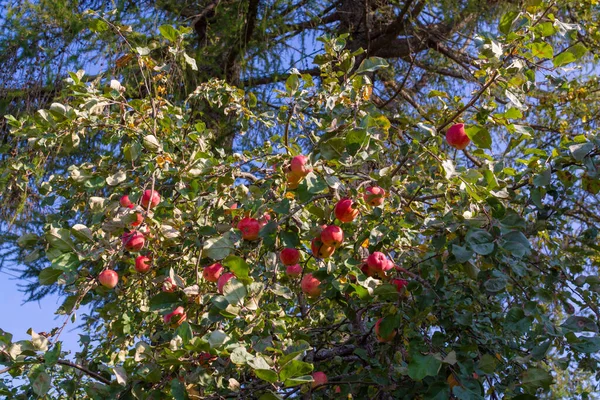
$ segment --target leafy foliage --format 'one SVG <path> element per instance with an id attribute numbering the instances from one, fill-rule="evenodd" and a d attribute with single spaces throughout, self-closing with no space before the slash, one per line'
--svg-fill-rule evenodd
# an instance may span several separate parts
<path id="1" fill-rule="evenodd" d="M 573 103 L 555 106 L 582 84 L 577 75 L 563 67 L 584 61 L 590 50 L 577 34 L 578 26 L 557 20 L 554 5 L 534 0 L 522 10 L 510 10 L 499 19 L 498 35 L 478 36 L 477 69 L 468 80 L 476 87 L 465 99 L 434 87 L 420 104 L 401 93 L 415 63 L 413 58 L 403 83 L 394 86 L 394 65 L 357 47 L 358 38 L 347 35 L 320 37 L 323 50 L 316 56 L 317 74 L 292 70 L 274 93 L 274 113 L 260 108 L 255 93 L 238 88 L 231 80 L 209 79 L 185 94 L 174 83 L 182 70 L 199 70 L 199 60 L 187 53 L 190 29 L 161 25 L 158 31 L 169 49 L 168 57 L 127 41 L 139 82 L 98 77 L 87 81 L 83 70 L 69 74 L 62 97 L 35 113 L 5 117 L 18 152 L 2 162 L 3 171 L 25 187 L 32 186 L 45 211 L 36 228 L 16 241 L 31 263 L 38 261 L 40 286 L 61 287 L 66 299 L 57 312 L 69 320 L 83 303 L 93 310 L 84 320 L 83 348 L 72 362 L 61 349 L 60 327 L 49 333 L 30 332 L 31 340 L 13 342 L 11 333 L 0 331 L 0 361 L 12 377 L 27 377 L 27 384 L 13 385 L 7 377 L 0 386 L 0 393 L 17 398 L 210 398 L 233 397 L 266 399 L 312 397 L 466 399 L 551 397 L 562 374 L 598 378 L 598 332 L 597 221 L 587 208 L 599 190 L 596 162 L 599 141 L 593 124 L 586 133 L 568 132 L 560 123 L 577 116 Z M 219 124 L 209 120 L 218 115 L 241 134 L 255 128 L 266 131 L 269 140 L 235 153 L 219 147 Z M 323 223 L 343 228 L 344 241 L 328 259 L 316 258 L 310 248 Z M 145 241 L 141 253 L 151 257 L 152 267 L 147 274 L 138 273 L 124 232 L 141 231 Z M 452 123 L 463 120 L 473 145 L 459 154 L 445 142 L 443 133 Z M 277 254 L 285 246 L 302 250 L 301 277 L 287 276 Z M 364 258 L 378 250 L 395 264 L 379 277 L 362 268 Z M 352 198 L 360 214 L 347 224 L 335 219 L 334 206 L 341 197 Z M 308 153 L 312 168 L 296 183 L 289 178 L 290 159 Z M 244 240 L 237 224 L 246 216 L 261 221 L 258 240 Z M 233 278 L 215 283 L 203 277 L 202 269 L 218 261 Z M 92 28 L 126 38 L 127 31 L 100 15 Z M 117 271 L 121 280 L 113 290 L 98 284 L 98 275 L 107 268 Z M 363 197 L 369 185 L 385 189 L 383 204 L 373 208 Z M 310 274 L 320 282 L 318 295 L 308 295 L 301 281 Z M 155 208 L 142 203 L 145 191 L 158 191 L 162 199 Z M 583 398 L 591 393 L 593 380 L 572 389 Z M 312 387 L 315 371 L 326 372 L 329 382 Z M 544 68 L 553 68 L 545 91 L 538 81 Z M 47 170 L 46 155 L 55 153 L 62 163 Z M 381 96 L 391 84 L 396 94 L 384 101 Z M 585 98 L 595 82 L 575 90 Z M 133 209 L 119 203 L 123 194 L 131 197 Z M 407 101 L 389 109 L 398 94 Z M 408 280 L 406 287 L 395 286 L 393 278 Z M 539 132 L 558 132 L 554 139 Z"/>

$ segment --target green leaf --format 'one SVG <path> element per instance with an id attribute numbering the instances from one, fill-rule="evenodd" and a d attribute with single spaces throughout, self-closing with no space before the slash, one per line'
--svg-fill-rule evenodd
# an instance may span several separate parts
<path id="1" fill-rule="evenodd" d="M 587 317 L 571 316 L 560 326 L 565 330 L 576 332 L 588 331 L 591 332 L 598 332 L 598 327 L 595 321 Z"/>
<path id="2" fill-rule="evenodd" d="M 281 381 L 285 381 L 289 379 L 309 374 L 313 371 L 313 365 L 309 363 L 302 361 L 293 359 L 283 366 L 279 374 Z"/>
<path id="3" fill-rule="evenodd" d="M 170 25 L 163 25 L 158 28 L 161 35 L 171 42 L 175 42 L 180 32 L 174 28 Z"/>
<path id="4" fill-rule="evenodd" d="M 50 268 L 46 268 L 40 272 L 38 278 L 40 285 L 51 285 L 55 283 L 56 283 L 59 278 L 63 273 L 63 271 L 62 270 L 49 267 Z"/>
<path id="5" fill-rule="evenodd" d="M 38 241 L 38 236 L 34 234 L 30 233 L 26 233 L 18 238 L 17 243 L 20 247 L 25 248 L 29 248 L 34 246 Z"/>
<path id="6" fill-rule="evenodd" d="M 589 354 L 596 353 L 600 351 L 600 337 L 596 336 L 590 337 L 581 336 L 577 337 L 573 332 L 568 332 L 565 336 L 572 350 L 583 353 Z"/>
<path id="7" fill-rule="evenodd" d="M 543 388 L 548 389 L 552 383 L 553 379 L 550 373 L 540 368 L 530 368 L 523 373 L 521 383 L 522 387 L 527 391 L 531 393 L 535 393 L 539 388 Z"/>
<path id="8" fill-rule="evenodd" d="M 510 11 L 506 13 L 500 18 L 498 29 L 501 32 L 506 35 L 510 33 L 511 27 L 513 22 L 519 14 L 517 11 Z"/>
<path id="9" fill-rule="evenodd" d="M 440 369 L 441 365 L 441 361 L 432 355 L 428 355 L 424 356 L 419 353 L 414 353 L 412 358 L 408 365 L 408 374 L 411 379 L 416 380 L 422 380 L 428 376 L 436 376 Z"/>
<path id="10" fill-rule="evenodd" d="M 80 263 L 78 256 L 74 253 L 63 253 L 57 257 L 52 260 L 52 267 L 58 269 L 62 270 L 64 272 L 71 272 L 76 270 Z"/>
<path id="11" fill-rule="evenodd" d="M 203 249 L 205 255 L 210 258 L 214 260 L 221 260 L 228 256 L 232 252 L 234 248 L 233 244 L 227 236 L 222 236 L 215 238 L 211 238 L 205 241 Z"/>
<path id="12" fill-rule="evenodd" d="M 533 178 L 533 182 L 536 187 L 541 187 L 549 185 L 551 181 L 552 171 L 551 173 L 551 168 L 548 168 L 538 174 Z"/>
<path id="13" fill-rule="evenodd" d="M 220 330 L 215 330 L 208 335 L 207 340 L 211 347 L 212 348 L 218 348 L 222 346 L 229 338 L 227 334 L 224 332 Z"/>
<path id="14" fill-rule="evenodd" d="M 487 149 L 491 149 L 492 139 L 490 133 L 486 128 L 476 125 L 472 125 L 465 129 L 467 135 L 473 142 L 477 147 Z"/>
<path id="15" fill-rule="evenodd" d="M 46 366 L 51 367 L 55 365 L 58 360 L 60 356 L 62 343 L 59 341 L 54 344 L 51 349 L 47 351 L 44 355 L 44 359 L 45 363 Z"/>
<path id="16" fill-rule="evenodd" d="M 35 394 L 39 396 L 45 396 L 49 390 L 51 385 L 51 379 L 49 375 L 44 371 L 40 371 L 35 377 L 32 382 L 32 388 Z"/>
<path id="17" fill-rule="evenodd" d="M 354 129 L 349 132 L 346 136 L 346 148 L 347 152 L 351 155 L 356 155 L 359 150 L 368 143 L 367 136 L 367 131 L 363 129 Z"/>
<path id="18" fill-rule="evenodd" d="M 185 400 L 186 398 L 186 390 L 185 386 L 183 382 L 177 378 L 173 379 L 172 379 L 170 384 L 171 388 L 170 391 L 173 399 L 178 400 Z"/>
<path id="19" fill-rule="evenodd" d="M 497 363 L 497 358 L 489 354 L 484 354 L 481 358 L 478 365 L 479 369 L 486 373 L 491 374 L 495 371 Z"/>
<path id="20" fill-rule="evenodd" d="M 274 383 L 278 381 L 278 377 L 277 373 L 269 369 L 254 369 L 254 372 L 256 376 L 260 379 L 261 379 L 270 383 Z"/>
<path id="21" fill-rule="evenodd" d="M 484 286 L 488 291 L 493 292 L 499 292 L 505 289 L 507 281 L 503 278 L 493 278 L 495 279 L 490 279 L 485 282 Z"/>
<path id="22" fill-rule="evenodd" d="M 249 276 L 249 266 L 243 258 L 237 256 L 231 255 L 223 260 L 222 264 L 227 267 L 236 277 L 236 279 L 246 284 L 250 284 L 253 280 Z"/>
<path id="23" fill-rule="evenodd" d="M 588 49 L 586 46 L 581 43 L 578 43 L 573 46 L 567 50 L 559 54 L 554 58 L 553 63 L 554 67 L 560 67 L 567 64 L 577 61 L 587 53 Z"/>
<path id="24" fill-rule="evenodd" d="M 527 47 L 531 49 L 532 55 L 535 57 L 546 59 L 551 59 L 554 57 L 554 53 L 553 49 L 551 45 L 545 42 L 535 42 L 528 45 Z"/>
<path id="25" fill-rule="evenodd" d="M 243 301 L 247 294 L 247 290 L 243 283 L 234 278 L 229 280 L 225 285 L 223 289 L 223 293 L 230 305 L 237 306 L 243 305 Z"/>
<path id="26" fill-rule="evenodd" d="M 305 375 L 293 378 L 292 378 L 285 380 L 284 385 L 287 387 L 291 387 L 305 384 L 313 382 L 313 379 L 311 375 Z"/>
<path id="27" fill-rule="evenodd" d="M 467 243 L 469 244 L 472 250 L 478 254 L 483 255 L 487 255 L 491 254 L 494 250 L 494 246 L 493 239 L 492 235 L 486 231 L 479 229 L 472 229 L 467 233 L 466 238 Z"/>
<path id="28" fill-rule="evenodd" d="M 172 311 L 176 306 L 179 301 L 179 294 L 175 292 L 170 293 L 168 292 L 161 292 L 151 298 L 149 302 L 150 310 L 155 311 L 163 312 L 168 311 Z"/>
<path id="29" fill-rule="evenodd" d="M 594 149 L 594 145 L 593 144 L 589 142 L 585 142 L 585 143 L 574 144 L 569 146 L 569 150 L 575 160 L 579 161 L 583 160 L 586 155 L 590 153 Z"/>
<path id="30" fill-rule="evenodd" d="M 511 231 L 501 237 L 504 241 L 502 248 L 510 253 L 514 256 L 520 258 L 531 254 L 531 246 L 529 241 L 522 232 L 518 231 Z"/>
<path id="31" fill-rule="evenodd" d="M 464 247 L 463 247 L 456 245 L 452 245 L 452 253 L 458 263 L 463 263 L 468 261 L 472 258 L 473 254 L 473 251 L 469 250 Z"/>
<path id="32" fill-rule="evenodd" d="M 356 72 L 358 74 L 369 72 L 373 72 L 379 69 L 388 67 L 389 66 L 388 62 L 384 59 L 379 57 L 371 57 L 362 61 L 362 62 Z"/>

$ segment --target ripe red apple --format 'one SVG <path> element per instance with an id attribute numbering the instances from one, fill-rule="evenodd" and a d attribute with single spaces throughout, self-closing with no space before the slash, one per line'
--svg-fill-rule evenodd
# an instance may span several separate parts
<path id="1" fill-rule="evenodd" d="M 301 290 L 309 297 L 315 297 L 320 296 L 321 290 L 318 286 L 322 283 L 310 273 L 305 275 L 302 279 L 301 284 Z"/>
<path id="2" fill-rule="evenodd" d="M 302 154 L 297 156 L 293 157 L 290 163 L 290 170 L 294 175 L 298 176 L 303 177 L 312 171 L 308 163 L 308 158 Z"/>
<path id="3" fill-rule="evenodd" d="M 401 292 L 403 288 L 407 287 L 408 283 L 408 281 L 404 279 L 394 278 L 395 279 L 391 279 L 390 282 L 391 284 L 396 286 L 397 290 L 399 293 Z"/>
<path id="4" fill-rule="evenodd" d="M 235 277 L 236 276 L 232 273 L 225 273 L 218 278 L 217 282 L 218 292 L 223 295 L 223 289 L 226 283 L 231 279 Z"/>
<path id="5" fill-rule="evenodd" d="M 183 307 L 179 306 L 173 310 L 174 311 L 168 314 L 163 317 L 165 324 L 166 324 L 172 327 L 176 327 L 182 324 L 187 318 L 186 312 L 185 311 Z"/>
<path id="6" fill-rule="evenodd" d="M 224 268 L 223 267 L 220 263 L 215 263 L 211 265 L 204 268 L 202 273 L 205 280 L 209 282 L 217 282 L 219 278 L 223 272 Z"/>
<path id="7" fill-rule="evenodd" d="M 375 327 L 375 333 L 378 341 L 383 343 L 384 342 L 390 342 L 395 337 L 396 333 L 395 329 L 388 335 L 384 337 L 383 338 L 380 334 L 380 325 L 382 321 L 382 317 L 376 322 Z"/>
<path id="8" fill-rule="evenodd" d="M 138 231 L 133 231 L 124 233 L 122 237 L 122 242 L 126 250 L 131 251 L 138 251 L 142 249 L 145 243 L 145 239 L 144 234 Z"/>
<path id="9" fill-rule="evenodd" d="M 365 191 L 364 198 L 365 202 L 369 205 L 375 207 L 383 204 L 384 201 L 385 191 L 383 188 L 376 186 L 371 187 L 367 187 Z"/>
<path id="10" fill-rule="evenodd" d="M 107 269 L 103 271 L 98 275 L 98 281 L 105 287 L 111 289 L 115 287 L 117 285 L 118 281 L 118 273 L 111 269 Z"/>
<path id="11" fill-rule="evenodd" d="M 136 212 L 136 221 L 132 222 L 131 223 L 132 226 L 136 227 L 140 225 L 144 221 L 144 217 L 142 213 L 140 212 Z M 132 209 L 132 210 L 136 208 L 135 204 L 132 203 L 127 206 L 127 208 Z"/>
<path id="12" fill-rule="evenodd" d="M 312 381 L 311 387 L 314 388 L 321 385 L 326 384 L 328 381 L 327 375 L 324 372 L 318 371 L 312 373 L 313 383 Z"/>
<path id="13" fill-rule="evenodd" d="M 170 277 L 166 277 L 163 282 L 162 289 L 163 292 L 173 292 L 175 291 L 177 287 L 176 285 Z"/>
<path id="14" fill-rule="evenodd" d="M 368 256 L 367 260 L 367 264 L 369 268 L 377 274 L 380 275 L 391 268 L 388 258 L 383 253 L 379 252 L 374 252 Z"/>
<path id="15" fill-rule="evenodd" d="M 132 204 L 128 196 L 129 195 L 125 195 L 120 198 L 119 202 L 122 207 L 128 207 Z"/>
<path id="16" fill-rule="evenodd" d="M 149 206 L 151 208 L 155 207 L 160 203 L 161 199 L 160 194 L 156 191 L 151 190 L 147 190 L 143 193 L 141 201 L 142 205 L 146 210 Z"/>
<path id="17" fill-rule="evenodd" d="M 280 253 L 279 257 L 283 265 L 290 266 L 298 263 L 300 259 L 300 253 L 297 249 L 293 248 L 284 248 Z"/>
<path id="18" fill-rule="evenodd" d="M 337 248 L 342 244 L 344 237 L 343 230 L 339 227 L 335 225 L 330 225 L 322 230 L 321 235 L 321 239 L 322 243 L 326 246 L 331 246 Z"/>
<path id="19" fill-rule="evenodd" d="M 314 238 L 311 242 L 311 249 L 313 254 L 315 258 L 324 258 L 322 259 L 329 258 L 334 252 L 336 247 L 330 246 L 326 246 L 322 241 L 320 237 L 318 238 Z"/>
<path id="20" fill-rule="evenodd" d="M 351 222 L 355 219 L 359 212 L 357 209 L 352 208 L 353 204 L 352 200 L 348 198 L 343 198 L 335 205 L 334 209 L 334 213 L 337 219 L 342 222 L 346 223 Z"/>
<path id="21" fill-rule="evenodd" d="M 447 131 L 446 134 L 446 139 L 448 144 L 453 147 L 459 150 L 465 149 L 469 144 L 470 140 L 465 131 L 463 122 L 461 123 L 452 125 Z"/>
<path id="22" fill-rule="evenodd" d="M 293 278 L 298 277 L 302 274 L 302 267 L 298 264 L 294 264 L 296 265 L 288 265 L 286 268 L 286 275 Z"/>
<path id="23" fill-rule="evenodd" d="M 255 218 L 245 217 L 238 223 L 237 227 L 241 232 L 242 238 L 246 240 L 251 241 L 255 240 L 259 238 L 260 224 Z"/>
<path id="24" fill-rule="evenodd" d="M 135 268 L 137 272 L 142 273 L 146 273 L 150 268 L 150 264 L 151 260 L 148 256 L 142 255 L 140 255 L 135 258 Z"/>

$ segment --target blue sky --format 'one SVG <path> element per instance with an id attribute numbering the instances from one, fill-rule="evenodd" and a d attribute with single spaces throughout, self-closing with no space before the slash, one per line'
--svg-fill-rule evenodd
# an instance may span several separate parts
<path id="1" fill-rule="evenodd" d="M 66 316 L 58 316 L 54 314 L 56 310 L 63 301 L 56 295 L 49 295 L 39 302 L 34 302 L 24 303 L 25 297 L 23 293 L 19 291 L 18 283 L 21 281 L 13 277 L 7 273 L 1 270 L 0 277 L 0 303 L 3 309 L 3 317 L 0 325 L 0 329 L 13 334 L 13 341 L 22 340 L 32 338 L 26 333 L 30 327 L 37 332 L 50 332 L 52 328 L 61 326 Z M 66 351 L 71 351 L 71 355 L 80 348 L 77 343 L 79 329 L 74 329 L 79 324 L 77 319 L 73 325 L 70 321 L 59 338 L 63 342 L 62 349 Z"/>

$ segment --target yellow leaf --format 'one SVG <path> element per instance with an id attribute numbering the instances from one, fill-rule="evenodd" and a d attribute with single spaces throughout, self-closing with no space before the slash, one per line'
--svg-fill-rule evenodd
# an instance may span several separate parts
<path id="1" fill-rule="evenodd" d="M 286 198 L 291 200 L 292 199 L 296 196 L 295 195 L 293 192 L 287 192 L 285 195 Z"/>
<path id="2" fill-rule="evenodd" d="M 361 247 L 366 248 L 369 246 L 369 239 L 365 239 L 363 243 L 362 242 Z"/>

